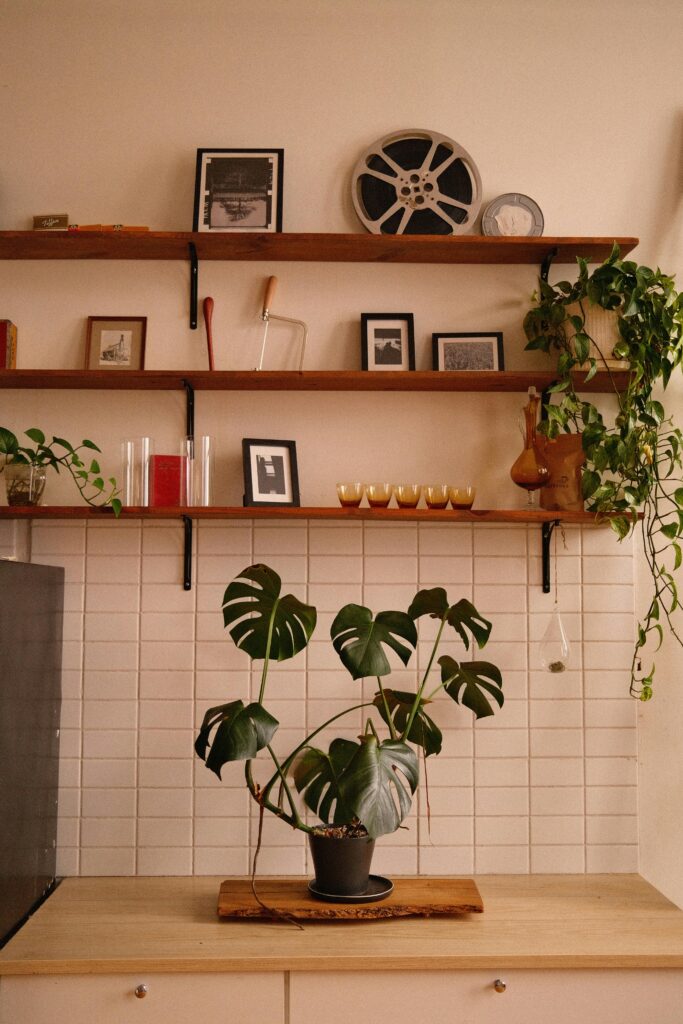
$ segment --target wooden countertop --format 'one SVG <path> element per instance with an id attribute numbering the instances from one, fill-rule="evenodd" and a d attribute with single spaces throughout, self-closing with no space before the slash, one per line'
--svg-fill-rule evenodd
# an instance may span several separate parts
<path id="1" fill-rule="evenodd" d="M 538 875 L 534 876 L 479 876 L 476 880 L 484 901 L 485 913 L 457 918 L 406 919 L 308 924 L 301 930 L 286 923 L 219 920 L 215 911 L 221 878 L 209 877 L 70 878 L 65 881 L 0 953 L 0 975 L 159 972 L 437 970 L 493 968 L 581 969 L 590 968 L 683 968 L 683 913 L 637 875 Z"/>

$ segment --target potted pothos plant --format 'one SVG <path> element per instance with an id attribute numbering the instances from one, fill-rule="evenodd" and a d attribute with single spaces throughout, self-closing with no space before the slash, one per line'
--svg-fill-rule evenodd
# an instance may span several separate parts
<path id="1" fill-rule="evenodd" d="M 267 708 L 267 686 L 271 662 L 291 659 L 306 648 L 316 626 L 316 609 L 290 594 L 282 595 L 280 576 L 265 564 L 255 564 L 244 569 L 228 586 L 223 597 L 223 621 L 237 647 L 262 664 L 258 698 L 253 701 L 234 700 L 207 710 L 195 742 L 196 753 L 219 778 L 226 763 L 243 761 L 246 786 L 259 808 L 261 825 L 267 810 L 287 824 L 308 834 L 314 861 L 317 891 L 327 895 L 357 896 L 366 890 L 374 840 L 399 828 L 408 814 L 419 780 L 419 751 L 425 759 L 440 752 L 443 734 L 425 709 L 440 691 L 481 718 L 492 715 L 504 702 L 500 669 L 487 661 L 459 661 L 447 654 L 438 658 L 439 678 L 430 681 L 443 631 L 454 630 L 468 651 L 471 644 L 483 649 L 489 638 L 491 625 L 466 598 L 451 605 L 443 588 L 418 591 L 407 612 L 391 610 L 377 613 L 356 604 L 346 604 L 335 617 L 329 632 L 334 649 L 353 680 L 376 677 L 378 687 L 371 701 L 350 700 L 350 706 L 319 725 L 289 753 L 279 757 L 271 745 L 279 724 Z M 419 640 L 415 621 L 427 615 L 440 623 L 423 678 L 414 693 L 388 688 L 382 680 L 393 671 L 386 652 L 391 651 L 406 666 Z M 359 709 L 368 713 L 358 740 L 336 736 L 325 751 L 313 743 L 321 731 Z M 256 757 L 260 752 L 271 762 L 265 780 L 256 781 Z M 318 821 L 307 821 L 306 807 Z"/>
<path id="2" fill-rule="evenodd" d="M 31 428 L 23 432 L 32 444 L 22 444 L 15 434 L 7 428 L 0 426 L 0 473 L 5 473 L 8 504 L 18 506 L 40 504 L 46 481 L 47 471 L 51 469 L 57 472 L 64 468 L 71 476 L 81 496 L 86 503 L 94 507 L 109 506 L 117 517 L 122 509 L 116 479 L 112 477 L 105 481 L 98 461 L 86 453 L 99 453 L 100 449 L 92 440 L 84 439 L 77 447 L 65 439 L 53 436 L 49 442 L 43 431 L 37 428 Z"/>
<path id="3" fill-rule="evenodd" d="M 578 259 L 578 279 L 551 284 L 541 279 L 536 305 L 526 315 L 524 325 L 529 349 L 539 349 L 557 355 L 557 380 L 549 390 L 561 400 L 545 404 L 545 417 L 538 429 L 552 439 L 562 432 L 581 432 L 585 461 L 581 486 L 587 509 L 608 522 L 621 540 L 640 526 L 652 587 L 649 605 L 638 625 L 631 668 L 630 693 L 646 701 L 653 696 L 654 662 L 643 665 L 644 649 L 652 640 L 656 650 L 662 642 L 664 626 L 683 645 L 672 616 L 680 606 L 675 574 L 683 560 L 683 494 L 681 460 L 683 438 L 664 405 L 659 387 L 664 390 L 683 359 L 683 295 L 675 290 L 673 277 L 621 258 L 616 244 L 608 259 L 591 272 L 585 259 Z M 581 392 L 581 385 L 602 369 L 610 375 L 617 402 L 616 414 L 610 423 Z M 594 306 L 613 313 L 616 324 L 616 343 L 605 353 L 587 328 L 587 316 Z M 626 387 L 618 386 L 610 359 L 623 360 L 627 373 Z"/>

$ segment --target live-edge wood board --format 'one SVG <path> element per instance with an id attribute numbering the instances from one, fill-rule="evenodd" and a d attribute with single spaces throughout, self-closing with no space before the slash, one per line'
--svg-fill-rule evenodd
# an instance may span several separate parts
<path id="1" fill-rule="evenodd" d="M 264 907 L 254 897 L 249 878 L 229 878 L 221 884 L 218 903 L 219 917 L 232 918 L 274 919 L 279 917 L 296 921 L 349 920 L 413 917 L 450 916 L 483 912 L 483 900 L 473 879 L 450 877 L 411 877 L 394 879 L 394 891 L 384 900 L 367 903 L 333 903 L 314 898 L 308 891 L 308 879 L 296 878 L 280 878 L 256 879 L 256 891 Z"/>

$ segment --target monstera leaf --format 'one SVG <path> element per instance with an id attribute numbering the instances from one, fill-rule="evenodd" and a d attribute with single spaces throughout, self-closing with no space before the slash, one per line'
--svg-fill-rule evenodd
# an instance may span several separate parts
<path id="1" fill-rule="evenodd" d="M 342 608 L 333 621 L 331 631 L 333 644 L 342 662 L 354 679 L 370 676 L 381 676 L 391 673 L 391 667 L 382 645 L 389 646 L 406 666 L 412 652 L 406 643 L 414 649 L 417 642 L 417 633 L 413 620 L 408 614 L 397 611 L 380 612 L 374 620 L 368 608 L 354 604 L 348 604 Z"/>
<path id="2" fill-rule="evenodd" d="M 414 750 L 404 742 L 388 740 L 380 743 L 376 736 L 366 734 L 339 781 L 340 793 L 345 804 L 363 824 L 372 838 L 395 831 L 409 812 L 411 805 L 411 794 L 415 792 L 419 779 L 418 761 Z"/>
<path id="3" fill-rule="evenodd" d="M 466 649 L 469 649 L 470 635 L 481 649 L 488 641 L 492 626 L 491 622 L 482 617 L 473 604 L 464 598 L 449 607 L 446 592 L 443 588 L 434 588 L 420 591 L 413 600 L 407 612 L 414 620 L 426 614 L 450 624 L 462 638 Z"/>
<path id="4" fill-rule="evenodd" d="M 241 699 L 207 710 L 200 731 L 195 742 L 195 752 L 220 779 L 222 766 L 227 762 L 242 760 L 255 757 L 258 751 L 268 745 L 279 724 L 277 720 L 267 712 L 261 704 L 255 702 L 245 706 Z M 209 736 L 215 727 L 216 731 L 212 741 Z"/>
<path id="5" fill-rule="evenodd" d="M 320 820 L 326 824 L 342 824 L 350 822 L 354 814 L 346 805 L 340 793 L 339 781 L 359 746 L 357 742 L 338 737 L 331 742 L 328 754 L 316 748 L 308 747 L 297 761 L 292 774 L 297 791 L 302 794 L 306 805 L 319 816 Z"/>
<path id="6" fill-rule="evenodd" d="M 237 647 L 249 654 L 254 659 L 275 659 L 280 661 L 290 659 L 306 647 L 316 625 L 316 610 L 311 606 L 305 605 L 291 594 L 281 597 L 281 580 L 277 573 L 264 564 L 256 564 L 245 569 L 226 589 L 223 600 L 223 612 L 225 628 L 230 627 L 230 633 Z"/>
<path id="7" fill-rule="evenodd" d="M 384 699 L 381 692 L 375 694 L 373 701 L 384 721 L 388 723 L 390 717 L 397 732 L 402 734 L 407 724 L 416 697 L 415 693 L 401 691 L 389 689 L 384 689 Z M 442 736 L 441 732 L 434 722 L 423 710 L 424 705 L 432 702 L 422 698 L 406 739 L 422 747 L 426 756 L 440 753 L 442 745 Z M 387 706 L 390 712 L 387 716 Z"/>
<path id="8" fill-rule="evenodd" d="M 501 673 L 495 665 L 484 661 L 464 663 L 459 663 L 449 656 L 443 656 L 437 661 L 441 667 L 441 676 L 445 691 L 456 703 L 466 706 L 474 713 L 477 719 L 492 715 L 496 712 L 491 703 L 491 697 L 501 708 L 504 702 Z"/>

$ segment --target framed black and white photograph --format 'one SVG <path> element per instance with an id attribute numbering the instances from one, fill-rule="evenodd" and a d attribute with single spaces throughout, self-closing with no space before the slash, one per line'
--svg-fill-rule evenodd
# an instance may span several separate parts
<path id="1" fill-rule="evenodd" d="M 144 360 L 147 322 L 147 317 L 119 317 L 89 316 L 87 323 L 87 331 L 85 369 L 121 371 L 144 369 Z"/>
<path id="2" fill-rule="evenodd" d="M 284 149 L 197 149 L 197 156 L 193 230 L 199 232 L 250 232 L 280 232 L 282 228 L 283 167 Z"/>
<path id="3" fill-rule="evenodd" d="M 504 369 L 503 336 L 501 332 L 432 333 L 433 369 L 448 371 L 495 371 Z"/>
<path id="4" fill-rule="evenodd" d="M 414 318 L 412 313 L 362 313 L 361 318 L 361 354 L 363 370 L 391 371 L 396 370 L 415 370 Z"/>
<path id="5" fill-rule="evenodd" d="M 244 493 L 244 506 L 300 506 L 300 500 L 295 442 L 290 440 L 272 440 L 247 438 L 242 440 L 245 495 Z"/>

